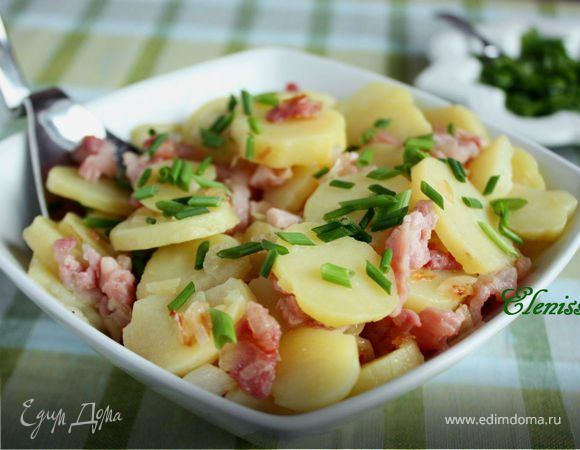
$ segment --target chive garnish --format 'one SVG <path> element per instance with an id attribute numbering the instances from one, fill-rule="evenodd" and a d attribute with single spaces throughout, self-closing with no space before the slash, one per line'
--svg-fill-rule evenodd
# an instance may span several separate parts
<path id="1" fill-rule="evenodd" d="M 137 187 L 140 188 L 144 186 L 147 182 L 151 176 L 152 172 L 152 168 L 146 168 L 141 174 L 137 182 Z"/>
<path id="2" fill-rule="evenodd" d="M 269 250 L 267 253 L 266 258 L 265 258 L 260 270 L 260 274 L 263 278 L 267 278 L 270 274 L 272 268 L 279 253 L 275 250 Z"/>
<path id="3" fill-rule="evenodd" d="M 212 324 L 212 332 L 216 349 L 220 350 L 228 343 L 236 343 L 237 341 L 236 332 L 232 318 L 227 313 L 215 308 L 209 308 L 209 312 Z"/>
<path id="4" fill-rule="evenodd" d="M 368 189 L 372 192 L 376 194 L 383 195 L 395 196 L 396 192 L 389 189 L 381 185 L 377 184 L 373 184 L 368 186 Z"/>
<path id="5" fill-rule="evenodd" d="M 426 182 L 425 181 L 421 181 L 421 191 L 429 198 L 438 206 L 443 210 L 444 208 L 444 200 L 442 196 L 431 186 Z"/>
<path id="6" fill-rule="evenodd" d="M 352 231 L 342 225 L 340 222 L 332 221 L 327 224 L 313 228 L 312 231 L 314 231 L 319 239 L 325 242 L 330 242 L 339 239 L 343 237 L 351 236 Z"/>
<path id="7" fill-rule="evenodd" d="M 356 210 L 352 207 L 348 206 L 343 206 L 341 207 L 330 211 L 323 215 L 323 219 L 327 221 L 331 221 L 331 220 L 339 218 Z"/>
<path id="8" fill-rule="evenodd" d="M 160 188 L 158 185 L 151 185 L 145 187 L 139 188 L 134 191 L 134 198 L 138 200 L 142 200 L 153 197 L 154 196 L 159 192 Z"/>
<path id="9" fill-rule="evenodd" d="M 284 246 L 275 243 L 268 240 L 262 240 L 262 245 L 264 249 L 269 250 L 273 250 L 277 252 L 277 253 L 281 255 L 285 255 L 289 253 L 289 249 Z"/>
<path id="10" fill-rule="evenodd" d="M 499 216 L 504 215 L 508 211 L 514 211 L 520 209 L 525 206 L 528 202 L 526 199 L 513 197 L 514 198 L 499 198 L 492 201 L 490 203 L 495 213 Z"/>
<path id="11" fill-rule="evenodd" d="M 157 135 L 151 144 L 146 151 L 146 154 L 150 157 L 152 157 L 159 148 L 165 141 L 169 136 L 169 134 L 167 133 L 162 133 Z"/>
<path id="12" fill-rule="evenodd" d="M 173 216 L 180 211 L 181 211 L 187 207 L 183 204 L 173 200 L 161 200 L 155 203 L 156 208 L 157 208 L 167 217 Z"/>
<path id="13" fill-rule="evenodd" d="M 179 220 L 199 215 L 205 214 L 210 212 L 208 208 L 204 207 L 192 207 L 190 208 L 185 208 L 178 212 L 174 214 L 174 217 Z"/>
<path id="14" fill-rule="evenodd" d="M 109 229 L 114 227 L 123 221 L 122 220 L 97 217 L 85 217 L 83 220 L 84 225 L 90 228 L 101 229 Z"/>
<path id="15" fill-rule="evenodd" d="M 166 166 L 159 168 L 159 170 L 157 176 L 157 181 L 161 183 L 166 183 L 171 180 L 170 179 L 170 167 Z"/>
<path id="16" fill-rule="evenodd" d="M 207 147 L 214 148 L 219 148 L 224 145 L 225 141 L 222 136 L 211 131 L 203 128 L 199 130 L 201 135 L 203 145 Z"/>
<path id="17" fill-rule="evenodd" d="M 275 107 L 279 105 L 279 102 L 278 93 L 274 92 L 266 92 L 268 93 L 264 93 L 256 95 L 253 98 L 255 102 Z"/>
<path id="18" fill-rule="evenodd" d="M 331 170 L 327 167 L 325 167 L 317 171 L 313 176 L 314 178 L 319 179 L 329 172 Z"/>
<path id="19" fill-rule="evenodd" d="M 184 161 L 180 159 L 174 159 L 172 163 L 170 170 L 170 179 L 173 184 L 176 184 L 179 178 L 180 173 L 183 166 Z"/>
<path id="20" fill-rule="evenodd" d="M 455 124 L 451 123 L 449 123 L 447 127 L 447 131 L 449 135 L 455 135 L 456 127 L 455 129 Z"/>
<path id="21" fill-rule="evenodd" d="M 234 95 L 232 93 L 229 98 L 227 108 L 229 112 L 233 112 L 238 103 L 238 101 Z"/>
<path id="22" fill-rule="evenodd" d="M 167 306 L 170 311 L 176 311 L 182 307 L 195 292 L 195 286 L 193 282 L 189 282 L 183 290 L 175 297 L 173 301 L 168 304 Z"/>
<path id="23" fill-rule="evenodd" d="M 183 161 L 181 169 L 177 178 L 177 186 L 182 190 L 188 193 L 192 180 L 193 172 L 193 168 L 192 164 L 188 161 Z"/>
<path id="24" fill-rule="evenodd" d="M 388 168 L 379 168 L 370 172 L 365 176 L 368 178 L 378 180 L 386 180 L 392 178 L 401 174 L 400 170 Z"/>
<path id="25" fill-rule="evenodd" d="M 213 133 L 219 135 L 230 125 L 234 118 L 234 114 L 231 112 L 223 115 L 218 116 L 209 129 Z"/>
<path id="26" fill-rule="evenodd" d="M 367 259 L 366 264 L 366 274 L 382 288 L 387 294 L 391 295 L 391 286 L 392 284 L 381 271 L 376 267 L 369 261 Z"/>
<path id="27" fill-rule="evenodd" d="M 472 197 L 462 197 L 462 200 L 465 205 L 471 208 L 478 209 L 482 209 L 483 207 L 482 203 L 477 199 Z"/>
<path id="28" fill-rule="evenodd" d="M 197 175 L 202 176 L 209 167 L 211 165 L 213 158 L 210 156 L 208 156 L 204 158 L 195 171 L 195 175 Z"/>
<path id="29" fill-rule="evenodd" d="M 333 179 L 329 184 L 329 186 L 330 186 L 343 189 L 351 189 L 355 184 L 355 183 L 337 179 Z"/>
<path id="30" fill-rule="evenodd" d="M 228 187 L 223 183 L 205 178 L 201 176 L 193 174 L 192 179 L 202 188 L 219 188 L 224 190 L 229 193 L 230 191 Z"/>
<path id="31" fill-rule="evenodd" d="M 379 211 L 379 213 L 375 219 L 371 226 L 371 231 L 375 232 L 380 231 L 391 228 L 397 226 L 401 224 L 408 211 L 408 206 L 403 206 L 405 207 L 393 208 L 394 209 L 388 208 L 383 211 Z"/>
<path id="32" fill-rule="evenodd" d="M 377 119 L 374 123 L 374 127 L 376 128 L 383 129 L 387 127 L 391 122 L 392 121 L 391 119 L 381 118 L 379 119 Z"/>
<path id="33" fill-rule="evenodd" d="M 253 135 L 248 135 L 247 139 L 246 140 L 246 159 L 250 161 L 254 159 L 254 139 Z"/>
<path id="34" fill-rule="evenodd" d="M 204 261 L 210 246 L 210 241 L 206 240 L 199 245 L 196 252 L 195 267 L 194 265 L 195 270 L 201 270 L 203 269 Z"/>
<path id="35" fill-rule="evenodd" d="M 359 227 L 363 230 L 365 230 L 371 222 L 374 217 L 375 213 L 375 211 L 373 208 L 369 208 L 359 223 Z"/>
<path id="36" fill-rule="evenodd" d="M 513 242 L 520 245 L 524 242 L 522 238 L 517 234 L 510 229 L 506 222 L 505 222 L 502 217 L 502 221 L 501 219 L 498 228 L 500 233 L 509 239 Z"/>
<path id="37" fill-rule="evenodd" d="M 156 135 L 157 133 L 155 129 L 151 128 L 149 128 L 148 133 L 149 136 L 152 137 Z"/>
<path id="38" fill-rule="evenodd" d="M 451 169 L 454 175 L 457 180 L 463 183 L 466 182 L 466 174 L 463 166 L 459 161 L 452 158 L 447 158 L 447 162 Z"/>
<path id="39" fill-rule="evenodd" d="M 346 287 L 352 287 L 350 280 L 351 277 L 354 276 L 354 271 L 331 263 L 325 263 L 320 267 L 322 279 L 326 281 Z"/>
<path id="40" fill-rule="evenodd" d="M 478 223 L 481 229 L 496 246 L 505 253 L 519 258 L 519 254 L 507 243 L 503 239 L 498 232 L 489 225 L 488 223 L 479 221 Z"/>
<path id="41" fill-rule="evenodd" d="M 361 148 L 360 145 L 358 145 L 354 144 L 356 145 L 351 145 L 347 146 L 347 148 L 343 151 L 346 152 L 352 152 L 357 151 Z"/>
<path id="42" fill-rule="evenodd" d="M 412 167 L 421 161 L 429 156 L 427 153 L 420 149 L 415 147 L 405 147 L 403 153 L 404 165 L 409 168 Z"/>
<path id="43" fill-rule="evenodd" d="M 374 156 L 374 150 L 369 148 L 367 148 L 362 151 L 357 161 L 356 160 L 356 165 L 359 167 L 365 167 L 372 163 Z"/>
<path id="44" fill-rule="evenodd" d="M 376 130 L 375 130 L 371 128 L 366 130 L 362 133 L 360 138 L 360 142 L 362 145 L 366 145 L 374 139 L 376 135 Z"/>
<path id="45" fill-rule="evenodd" d="M 187 201 L 187 206 L 204 207 L 215 207 L 219 205 L 223 200 L 223 198 L 218 196 L 191 196 Z"/>
<path id="46" fill-rule="evenodd" d="M 374 195 L 369 197 L 350 200 L 342 201 L 338 203 L 343 207 L 348 208 L 352 208 L 352 210 L 365 210 L 369 208 L 373 208 L 393 204 L 395 201 L 394 197 L 389 195 Z"/>
<path id="47" fill-rule="evenodd" d="M 258 242 L 248 242 L 237 246 L 221 250 L 217 254 L 218 257 L 228 259 L 237 259 L 263 250 L 263 245 Z"/>
<path id="48" fill-rule="evenodd" d="M 245 90 L 242 90 L 241 93 L 242 105 L 244 113 L 248 116 L 252 116 L 252 98 L 250 94 Z"/>
<path id="49" fill-rule="evenodd" d="M 251 117 L 248 117 L 248 124 L 253 133 L 258 134 L 262 133 L 262 128 L 258 120 L 254 117 L 249 116 Z"/>
<path id="50" fill-rule="evenodd" d="M 409 204 L 411 196 L 412 191 L 411 189 L 407 189 L 407 190 L 401 192 L 395 196 L 397 202 L 397 206 L 400 207 L 407 207 Z"/>
<path id="51" fill-rule="evenodd" d="M 146 223 L 150 225 L 153 225 L 157 223 L 157 220 L 153 217 L 147 217 L 146 219 Z"/>
<path id="52" fill-rule="evenodd" d="M 414 148 L 422 150 L 431 150 L 435 145 L 435 141 L 432 134 L 427 134 L 420 136 L 414 137 L 407 139 L 404 143 L 404 148 Z"/>
<path id="53" fill-rule="evenodd" d="M 312 246 L 316 244 L 307 236 L 303 233 L 297 232 L 291 232 L 282 231 L 274 233 L 283 240 L 293 245 L 299 245 Z"/>
<path id="54" fill-rule="evenodd" d="M 393 251 L 390 247 L 384 251 L 380 261 L 379 267 L 382 271 L 383 272 L 388 272 L 392 261 L 393 255 Z"/>
<path id="55" fill-rule="evenodd" d="M 487 182 L 483 192 L 483 195 L 490 195 L 494 190 L 500 177 L 500 175 L 493 175 L 495 176 L 491 176 Z"/>

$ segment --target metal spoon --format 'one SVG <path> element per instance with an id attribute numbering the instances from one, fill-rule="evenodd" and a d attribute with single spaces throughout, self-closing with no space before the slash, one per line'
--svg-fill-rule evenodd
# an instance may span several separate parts
<path id="1" fill-rule="evenodd" d="M 49 216 L 48 200 L 49 194 L 45 188 L 46 177 L 53 166 L 60 164 L 71 164 L 70 154 L 85 136 L 93 136 L 110 140 L 116 146 L 118 173 L 124 173 L 121 157 L 124 152 L 140 152 L 133 145 L 122 140 L 106 129 L 100 120 L 87 109 L 74 102 L 61 90 L 55 87 L 32 93 L 20 71 L 12 50 L 2 18 L 0 16 L 0 93 L 6 106 L 14 117 L 26 115 L 28 119 L 27 136 L 36 190 L 41 211 L 44 216 Z"/>
<path id="2" fill-rule="evenodd" d="M 459 16 L 449 13 L 439 12 L 441 13 L 437 13 L 437 18 L 444 20 L 456 28 L 463 33 L 476 39 L 482 43 L 482 49 L 481 53 L 483 57 L 490 59 L 495 59 L 503 55 L 503 52 L 499 46 L 489 40 L 478 31 L 471 23 Z"/>

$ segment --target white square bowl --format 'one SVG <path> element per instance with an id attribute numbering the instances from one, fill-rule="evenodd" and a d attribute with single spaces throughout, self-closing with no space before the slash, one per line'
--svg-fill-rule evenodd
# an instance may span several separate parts
<path id="1" fill-rule="evenodd" d="M 29 254 L 21 237 L 22 230 L 36 214 L 34 196 L 23 135 L 15 135 L 0 143 L 0 176 L 3 188 L 3 200 L 0 204 L 0 266 L 24 293 L 48 314 L 113 363 L 150 387 L 207 420 L 239 436 L 254 440 L 259 437 L 292 438 L 338 426 L 415 388 L 462 358 L 510 323 L 515 317 L 500 312 L 476 330 L 443 352 L 407 374 L 373 390 L 318 411 L 292 416 L 277 416 L 252 410 L 206 392 L 149 362 L 78 319 L 26 275 Z M 246 88 L 251 92 L 279 90 L 290 80 L 307 89 L 323 91 L 342 99 L 370 81 L 378 81 L 402 85 L 398 82 L 370 72 L 330 60 L 291 50 L 272 48 L 265 48 L 236 54 L 162 76 L 125 88 L 87 105 L 114 133 L 126 138 L 133 126 L 145 122 L 182 120 L 207 100 Z M 507 134 L 514 143 L 532 153 L 539 163 L 550 188 L 565 189 L 578 197 L 580 189 L 580 169 L 538 145 L 488 124 L 491 134 Z M 542 258 L 536 261 L 536 268 L 525 283 L 535 288 L 547 287 L 574 255 L 580 240 L 580 214 L 577 210 L 565 233 Z M 446 105 L 445 101 L 408 86 L 419 106 L 425 108 Z"/>

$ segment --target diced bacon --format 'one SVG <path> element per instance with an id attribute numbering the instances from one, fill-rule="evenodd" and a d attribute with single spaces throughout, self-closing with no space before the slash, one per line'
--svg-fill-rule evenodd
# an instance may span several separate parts
<path id="1" fill-rule="evenodd" d="M 279 299 L 276 307 L 280 312 L 282 317 L 290 329 L 291 328 L 305 327 L 318 328 L 325 328 L 325 326 L 302 311 L 297 302 L 294 295 L 285 293 L 287 294 Z M 277 282 L 273 285 L 276 286 Z"/>
<path id="2" fill-rule="evenodd" d="M 250 302 L 247 307 L 246 313 L 238 325 L 236 330 L 237 344 L 227 344 L 220 353 L 219 366 L 229 374 L 237 383 L 243 391 L 257 398 L 264 398 L 271 394 L 275 373 L 276 366 L 279 359 L 279 346 L 281 335 L 281 329 L 276 320 L 271 316 L 266 308 L 254 302 Z"/>
<path id="3" fill-rule="evenodd" d="M 125 152 L 122 156 L 124 167 L 125 165 L 125 172 L 127 177 L 130 181 L 133 186 L 135 186 L 139 178 L 142 173 L 149 165 L 148 160 L 146 156 L 142 155 L 141 156 L 131 152 Z"/>
<path id="4" fill-rule="evenodd" d="M 82 177 L 92 182 L 97 182 L 103 176 L 109 178 L 115 178 L 117 171 L 117 165 L 114 145 L 109 141 L 92 136 L 85 136 L 78 147 L 73 153 L 72 158 L 80 164 L 79 172 Z"/>
<path id="5" fill-rule="evenodd" d="M 177 323 L 182 343 L 187 346 L 190 346 L 194 343 L 203 343 L 208 341 L 209 339 L 212 326 L 209 314 L 209 306 L 207 302 L 203 301 L 195 301 L 190 304 L 184 312 L 178 312 L 172 311 L 170 314 Z"/>
<path id="6" fill-rule="evenodd" d="M 515 266 L 517 273 L 518 282 L 525 278 L 528 275 L 532 268 L 532 262 L 530 258 L 523 256 L 515 261 Z"/>
<path id="7" fill-rule="evenodd" d="M 299 92 L 300 89 L 299 88 L 298 84 L 294 82 L 288 82 L 286 85 L 285 90 L 288 92 Z"/>
<path id="8" fill-rule="evenodd" d="M 431 201 L 419 201 L 412 212 L 405 216 L 402 224 L 394 228 L 386 242 L 385 248 L 391 248 L 393 252 L 392 268 L 394 272 L 399 298 L 399 306 L 393 311 L 392 316 L 396 316 L 400 311 L 407 298 L 408 292 L 407 281 L 411 270 L 421 268 L 430 260 L 430 253 L 427 245 L 438 219 Z"/>
<path id="9" fill-rule="evenodd" d="M 155 151 L 151 157 L 151 161 L 155 162 L 174 159 L 178 157 L 177 152 L 177 147 L 175 143 L 172 139 L 168 137 L 163 141 Z M 149 137 L 143 144 L 143 149 L 146 150 L 154 143 L 158 135 L 154 135 Z"/>
<path id="10" fill-rule="evenodd" d="M 359 153 L 355 152 L 344 152 L 337 158 L 333 165 L 330 169 L 328 173 L 323 176 L 320 181 L 323 182 L 339 177 L 359 173 L 363 170 L 358 166 L 356 164 L 359 158 Z"/>
<path id="11" fill-rule="evenodd" d="M 261 165 L 260 164 L 253 174 L 250 180 L 250 187 L 256 188 L 264 190 L 282 185 L 291 178 L 293 173 L 291 168 L 276 169 Z"/>
<path id="12" fill-rule="evenodd" d="M 248 171 L 243 169 L 241 169 L 232 171 L 230 178 L 225 182 L 229 185 L 232 192 L 232 199 L 233 207 L 240 220 L 240 224 L 236 227 L 236 231 L 243 231 L 248 226 L 250 219 L 250 207 L 251 191 L 249 185 L 250 176 Z"/>
<path id="13" fill-rule="evenodd" d="M 462 267 L 450 253 L 448 252 L 430 248 L 429 251 L 430 259 L 424 267 L 434 270 L 458 270 L 462 268 Z"/>
<path id="14" fill-rule="evenodd" d="M 477 280 L 473 285 L 473 295 L 467 299 L 471 315 L 475 324 L 482 322 L 482 308 L 486 301 L 492 297 L 501 300 L 501 293 L 507 289 L 515 289 L 517 286 L 517 280 L 518 276 L 516 268 L 512 266 L 508 266 L 498 271 L 486 274 L 480 275 Z"/>
<path id="15" fill-rule="evenodd" d="M 429 307 L 421 311 L 419 315 L 420 323 L 418 327 L 413 328 L 412 333 L 415 337 L 422 352 L 439 352 L 447 348 L 449 339 L 457 335 L 465 318 L 463 312 L 460 308 L 456 312 L 441 310 Z"/>
<path id="16" fill-rule="evenodd" d="M 274 123 L 289 120 L 297 120 L 312 119 L 317 117 L 321 114 L 323 107 L 322 102 L 313 99 L 304 94 L 298 95 L 284 101 L 270 110 L 267 114 L 266 119 L 270 122 Z"/>
<path id="17" fill-rule="evenodd" d="M 413 329 L 421 325 L 419 317 L 414 311 L 405 308 L 395 317 L 388 317 L 376 322 L 368 323 L 361 334 L 361 336 L 369 340 L 372 344 L 377 357 L 382 356 L 396 349 L 401 344 L 403 340 L 410 337 Z"/>
<path id="18" fill-rule="evenodd" d="M 277 228 L 284 229 L 288 228 L 292 225 L 300 223 L 304 220 L 299 216 L 278 208 L 269 208 L 266 213 L 266 221 L 271 225 Z"/>
<path id="19" fill-rule="evenodd" d="M 401 146 L 402 142 L 397 138 L 393 135 L 387 132 L 387 131 L 382 130 L 378 132 L 377 132 L 373 140 L 374 143 L 381 143 L 394 146 Z"/>
<path id="20" fill-rule="evenodd" d="M 452 135 L 445 130 L 437 130 L 434 135 L 436 143 L 435 147 L 431 151 L 432 156 L 437 157 L 446 158 L 450 157 L 457 160 L 463 164 L 478 156 L 482 149 L 486 144 L 484 139 L 463 129 L 456 129 L 455 133 Z"/>

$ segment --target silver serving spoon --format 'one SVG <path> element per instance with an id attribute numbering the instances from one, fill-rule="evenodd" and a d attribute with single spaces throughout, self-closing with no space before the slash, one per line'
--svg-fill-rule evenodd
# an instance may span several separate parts
<path id="1" fill-rule="evenodd" d="M 2 18 L 0 16 L 0 93 L 6 106 L 14 117 L 26 115 L 28 119 L 27 136 L 36 191 L 41 211 L 44 216 L 50 217 L 48 206 L 50 195 L 45 188 L 47 174 L 52 167 L 59 164 L 71 164 L 70 154 L 85 136 L 93 136 L 110 140 L 116 147 L 118 174 L 124 173 L 121 156 L 125 151 L 140 152 L 137 148 L 122 140 L 106 129 L 100 120 L 87 109 L 74 102 L 59 88 L 50 88 L 32 93 L 20 71 L 12 50 Z"/>
<path id="2" fill-rule="evenodd" d="M 501 48 L 496 44 L 489 40 L 483 35 L 468 21 L 456 15 L 449 13 L 437 13 L 437 18 L 444 20 L 456 28 L 463 33 L 476 39 L 481 42 L 482 46 L 481 56 L 490 59 L 495 59 L 503 55 Z"/>

